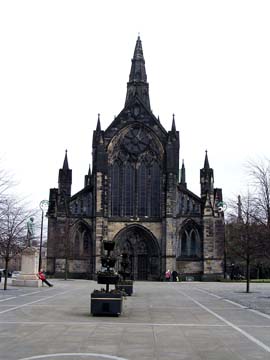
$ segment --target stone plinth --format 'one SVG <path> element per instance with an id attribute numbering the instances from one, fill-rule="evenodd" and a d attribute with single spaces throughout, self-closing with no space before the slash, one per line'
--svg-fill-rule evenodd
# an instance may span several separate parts
<path id="1" fill-rule="evenodd" d="M 19 286 L 35 287 L 39 287 L 42 285 L 42 281 L 37 277 L 38 270 L 39 252 L 36 248 L 32 247 L 28 247 L 23 251 L 22 256 L 22 263 L 21 274 L 14 279 L 12 279 L 12 285 Z"/>

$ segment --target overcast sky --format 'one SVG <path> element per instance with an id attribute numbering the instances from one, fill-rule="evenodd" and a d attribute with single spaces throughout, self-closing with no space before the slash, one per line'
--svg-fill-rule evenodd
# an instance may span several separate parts
<path id="1" fill-rule="evenodd" d="M 189 189 L 199 195 L 199 170 L 203 165 L 205 152 L 207 148 L 210 165 L 214 169 L 215 187 L 222 187 L 225 200 L 239 193 L 247 181 L 244 169 L 246 160 L 261 157 L 270 158 L 269 137 L 270 101 L 270 1 L 217 1 L 172 1 L 145 0 L 51 1 L 0 1 L 0 105 L 1 135 L 0 150 L 1 166 L 12 172 L 18 183 L 17 191 L 28 198 L 34 207 L 42 200 L 48 198 L 50 188 L 57 187 L 58 171 L 62 165 L 66 148 L 68 152 L 69 164 L 73 171 L 72 194 L 83 188 L 84 177 L 92 160 L 92 136 L 97 120 L 97 114 L 101 113 L 101 126 L 104 131 L 124 106 L 128 78 L 134 49 L 138 33 L 141 37 L 150 89 L 150 99 L 153 112 L 160 120 L 166 130 L 170 130 L 173 112 L 175 114 L 176 126 L 180 133 L 180 161 L 185 160 L 187 181 Z"/>

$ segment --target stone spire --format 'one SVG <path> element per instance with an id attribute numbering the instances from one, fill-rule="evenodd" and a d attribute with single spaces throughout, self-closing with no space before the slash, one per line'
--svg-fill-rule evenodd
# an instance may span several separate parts
<path id="1" fill-rule="evenodd" d="M 205 155 L 204 166 L 200 171 L 200 175 L 201 193 L 201 197 L 204 201 L 205 203 L 207 195 L 208 194 L 209 194 L 211 203 L 213 204 L 214 188 L 214 173 L 212 168 L 210 168 L 209 163 L 207 151 L 206 149 Z"/>
<path id="2" fill-rule="evenodd" d="M 186 175 L 184 161 L 183 159 L 182 161 L 181 175 L 180 184 L 183 185 L 185 187 L 187 186 L 186 181 Z"/>
<path id="3" fill-rule="evenodd" d="M 150 107 L 149 90 L 149 85 L 147 82 L 147 77 L 145 67 L 145 62 L 143 54 L 142 43 L 139 35 L 138 37 L 135 48 L 133 57 L 131 61 L 132 61 L 131 69 L 129 77 L 129 81 L 127 84 L 127 92 L 125 104 L 125 107 L 131 104 L 137 98 L 151 111 Z"/>
<path id="4" fill-rule="evenodd" d="M 91 184 L 91 167 L 89 163 L 89 168 L 88 173 L 89 174 L 85 175 L 85 181 L 84 185 L 85 187 Z"/>
<path id="5" fill-rule="evenodd" d="M 139 35 L 136 44 L 132 61 L 132 64 L 129 78 L 129 82 L 147 82 L 147 77 L 145 67 L 145 62 L 143 54 L 142 44 L 140 39 Z"/>
<path id="6" fill-rule="evenodd" d="M 171 131 L 175 133 L 176 132 L 175 119 L 175 114 L 173 114 L 173 118 L 172 123 Z"/>
<path id="7" fill-rule="evenodd" d="M 60 194 L 64 194 L 66 196 L 70 196 L 71 192 L 72 176 L 72 170 L 69 168 L 67 154 L 67 150 L 66 150 L 62 169 L 59 169 L 58 182 L 58 189 Z"/>
<path id="8" fill-rule="evenodd" d="M 102 133 L 103 133 L 101 129 L 100 114 L 98 114 L 98 118 L 97 122 L 96 129 L 93 134 L 93 146 L 98 146 L 96 145 L 103 142 L 103 137 Z"/>
<path id="9" fill-rule="evenodd" d="M 100 114 L 98 114 L 98 118 L 97 122 L 96 131 L 99 132 L 101 131 L 100 116 Z"/>
<path id="10" fill-rule="evenodd" d="M 65 155 L 63 165 L 63 170 L 65 171 L 69 170 L 68 160 L 67 155 L 67 150 L 65 150 Z"/>
<path id="11" fill-rule="evenodd" d="M 208 158 L 207 150 L 206 149 L 205 154 L 204 169 L 209 169 L 210 168 Z"/>

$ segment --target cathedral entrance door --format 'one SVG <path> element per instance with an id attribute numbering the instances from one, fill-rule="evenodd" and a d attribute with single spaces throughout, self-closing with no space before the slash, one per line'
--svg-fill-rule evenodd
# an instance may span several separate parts
<path id="1" fill-rule="evenodd" d="M 124 229 L 117 234 L 114 240 L 116 243 L 115 255 L 119 258 L 123 252 L 128 253 L 130 261 L 131 278 L 135 280 L 160 280 L 160 253 L 158 244 L 156 240 L 152 234 L 145 228 L 139 225 L 132 225 Z"/>
<path id="2" fill-rule="evenodd" d="M 147 255 L 138 255 L 138 272 L 137 276 L 138 280 L 147 280 L 148 274 L 147 268 L 148 260 Z"/>

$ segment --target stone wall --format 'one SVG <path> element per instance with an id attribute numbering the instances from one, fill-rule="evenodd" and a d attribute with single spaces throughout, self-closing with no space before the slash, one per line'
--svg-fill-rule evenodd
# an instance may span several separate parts
<path id="1" fill-rule="evenodd" d="M 161 246 L 162 232 L 162 224 L 159 222 L 148 222 L 140 221 L 142 222 L 137 221 L 121 222 L 108 221 L 108 240 L 114 240 L 115 236 L 122 230 L 126 228 L 131 225 L 139 225 L 144 227 L 152 233 L 156 239 L 159 245 L 160 246 Z"/>
<path id="2" fill-rule="evenodd" d="M 176 271 L 180 274 L 202 274 L 203 270 L 203 262 L 202 260 L 198 261 L 194 261 L 190 260 L 192 261 L 176 261 Z"/>

